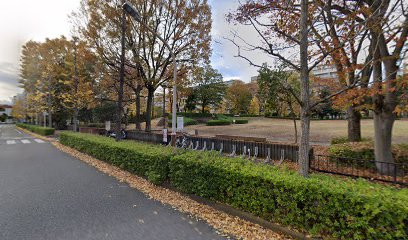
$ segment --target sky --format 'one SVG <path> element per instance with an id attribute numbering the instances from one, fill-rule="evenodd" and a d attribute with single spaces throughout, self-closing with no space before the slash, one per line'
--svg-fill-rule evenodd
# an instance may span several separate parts
<path id="1" fill-rule="evenodd" d="M 24 43 L 30 40 L 42 41 L 46 38 L 54 38 L 63 35 L 70 36 L 71 28 L 68 15 L 79 7 L 80 0 L 0 0 L 0 104 L 11 103 L 11 98 L 23 90 L 18 87 L 19 71 L 19 63 L 21 48 Z M 227 38 L 232 38 L 232 32 L 236 31 L 241 35 L 256 41 L 255 34 L 249 29 L 242 26 L 235 26 L 226 22 L 225 15 L 236 8 L 239 4 L 238 0 L 209 0 L 212 10 L 213 23 L 212 32 L 213 44 L 213 52 L 211 61 L 214 68 L 221 72 L 225 80 L 240 79 L 249 83 L 251 76 L 257 75 L 257 69 L 250 66 L 248 62 L 240 58 L 236 57 L 238 50 Z M 268 60 L 252 54 L 252 57 L 256 59 L 259 64 Z"/>

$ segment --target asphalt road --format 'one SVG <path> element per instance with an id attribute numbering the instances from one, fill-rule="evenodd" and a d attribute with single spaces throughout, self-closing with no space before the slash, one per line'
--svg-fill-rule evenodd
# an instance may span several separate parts
<path id="1" fill-rule="evenodd" d="M 82 162 L 56 149 L 49 143 L 41 141 L 17 130 L 11 125 L 0 125 L 0 240 L 39 239 L 43 240 L 50 239 L 54 240 L 61 239 L 147 239 L 225 239 L 216 234 L 215 230 L 203 222 L 194 220 L 188 216 L 158 202 L 147 198 L 144 194 L 102 173 Z"/>

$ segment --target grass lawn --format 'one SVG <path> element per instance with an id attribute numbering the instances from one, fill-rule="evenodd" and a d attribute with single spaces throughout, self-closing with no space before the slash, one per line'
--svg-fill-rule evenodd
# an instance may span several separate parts
<path id="1" fill-rule="evenodd" d="M 250 120 L 248 124 L 223 126 L 209 126 L 201 125 L 189 126 L 185 128 L 190 134 L 193 134 L 195 129 L 199 129 L 199 135 L 208 136 L 214 136 L 220 134 L 259 137 L 266 137 L 269 141 L 278 142 L 294 142 L 294 135 L 293 120 L 261 118 L 247 118 Z M 333 137 L 343 136 L 347 135 L 347 120 L 315 120 L 311 122 L 311 138 L 312 144 L 328 144 Z M 393 143 L 408 143 L 408 120 L 397 120 L 394 125 L 393 132 Z M 362 136 L 374 138 L 373 120 L 362 120 Z M 300 123 L 298 120 L 298 132 L 300 132 Z"/>

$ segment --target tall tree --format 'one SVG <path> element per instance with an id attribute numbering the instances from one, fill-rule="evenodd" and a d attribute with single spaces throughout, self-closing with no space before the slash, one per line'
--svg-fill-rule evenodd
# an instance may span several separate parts
<path id="1" fill-rule="evenodd" d="M 299 74 L 295 72 L 291 71 L 285 71 L 284 64 L 276 69 L 272 70 L 268 68 L 268 66 L 264 64 L 262 68 L 259 71 L 259 76 L 258 80 L 260 95 L 265 96 L 266 100 L 269 104 L 271 106 L 282 109 L 282 112 L 286 112 L 288 116 L 292 117 L 294 125 L 294 142 L 297 143 L 298 136 L 297 125 L 296 118 L 297 120 L 299 105 L 296 99 L 300 92 L 300 87 Z"/>
<path id="2" fill-rule="evenodd" d="M 309 45 L 311 42 L 318 41 L 312 34 L 309 34 L 310 26 L 317 23 L 314 19 L 319 17 L 320 12 L 312 6 L 308 6 L 308 0 L 292 1 L 266 1 L 259 0 L 255 1 L 247 1 L 238 8 L 236 12 L 229 14 L 228 19 L 233 22 L 239 23 L 251 26 L 260 38 L 262 43 L 253 43 L 246 41 L 241 36 L 235 35 L 231 41 L 239 48 L 238 56 L 243 58 L 250 62 L 250 64 L 260 67 L 262 66 L 245 56 L 242 52 L 243 50 L 252 51 L 260 51 L 280 61 L 300 74 L 300 81 L 301 89 L 300 96 L 296 96 L 301 108 L 300 112 L 301 122 L 301 134 L 299 148 L 299 159 L 300 173 L 304 176 L 308 176 L 310 144 L 309 145 L 310 125 L 310 114 L 311 110 L 309 80 L 309 72 L 326 58 L 329 53 L 323 49 L 318 53 L 313 52 Z M 295 51 L 300 52 L 300 59 L 295 55 L 290 51 Z"/>
<path id="3" fill-rule="evenodd" d="M 199 71 L 199 74 L 197 74 L 197 78 L 194 82 L 195 86 L 193 92 L 198 104 L 201 106 L 201 112 L 204 113 L 206 108 L 210 106 L 214 108 L 217 108 L 223 99 L 227 87 L 223 82 L 223 78 L 221 74 L 217 70 L 213 69 L 209 64 Z"/>
<path id="4" fill-rule="evenodd" d="M 252 98 L 252 94 L 244 82 L 240 81 L 236 81 L 227 89 L 227 93 L 225 98 L 227 106 L 229 106 L 230 109 L 232 113 L 237 114 L 248 114 L 248 113 Z"/>
<path id="5" fill-rule="evenodd" d="M 396 170 L 394 166 L 388 163 L 395 163 L 391 152 L 392 134 L 392 130 L 396 115 L 395 111 L 400 101 L 398 87 L 398 71 L 400 68 L 401 59 L 407 51 L 404 47 L 408 37 L 408 5 L 405 1 L 377 0 L 363 0 L 365 10 L 364 15 L 365 21 L 370 32 L 373 49 L 373 79 L 374 83 L 372 87 L 373 93 L 374 126 L 375 134 L 375 155 L 378 167 L 382 173 L 391 174 Z"/>
<path id="6" fill-rule="evenodd" d="M 170 46 L 176 55 L 179 67 L 178 79 L 183 79 L 182 75 L 187 74 L 198 65 L 208 61 L 210 55 L 211 29 L 211 13 L 210 8 L 206 0 L 189 0 L 175 1 L 163 0 L 157 1 L 134 0 L 129 1 L 140 14 L 142 22 L 158 33 Z M 152 103 L 155 90 L 160 86 L 166 83 L 171 83 L 172 77 L 172 60 L 169 52 L 156 35 L 148 31 L 140 23 L 128 20 L 128 28 L 126 36 L 127 49 L 126 54 L 126 66 L 135 70 L 134 78 L 138 79 L 137 83 L 143 82 L 143 86 L 147 89 L 146 122 L 146 131 L 150 131 L 151 126 Z M 74 15 L 74 19 L 81 27 L 83 34 L 93 46 L 99 55 L 110 68 L 118 70 L 119 57 L 118 52 L 120 40 L 117 29 L 120 29 L 120 10 L 122 1 L 116 0 L 103 0 L 87 1 L 83 0 L 80 11 Z M 139 91 L 141 88 L 133 88 Z"/>
<path id="7" fill-rule="evenodd" d="M 343 44 L 333 45 L 330 44 L 322 45 L 326 39 L 330 37 L 329 31 L 325 31 L 324 23 L 326 20 L 324 13 L 325 8 L 319 7 L 327 1 L 317 1 L 318 4 L 309 4 L 308 0 L 288 1 L 264 1 L 260 0 L 252 1 L 248 0 L 238 8 L 236 12 L 229 14 L 228 18 L 230 21 L 248 25 L 252 27 L 261 40 L 261 42 L 253 43 L 236 34 L 230 39 L 238 48 L 238 57 L 244 58 L 254 66 L 262 67 L 253 60 L 244 55 L 244 51 L 259 51 L 264 53 L 278 61 L 283 63 L 293 70 L 299 72 L 301 89 L 300 96 L 296 97 L 301 108 L 300 112 L 301 124 L 301 134 L 299 146 L 299 157 L 300 173 L 304 176 L 308 176 L 309 158 L 309 154 L 310 116 L 313 109 L 321 103 L 350 89 L 358 84 L 351 84 L 346 86 L 337 92 L 331 94 L 324 99 L 319 100 L 316 102 L 311 102 L 311 93 L 309 77 L 310 72 L 318 65 L 324 62 L 332 53 L 340 48 Z M 355 33 L 347 37 L 354 37 L 359 34 Z M 335 5 L 331 10 L 335 11 Z M 342 24 L 340 20 L 337 24 Z"/>

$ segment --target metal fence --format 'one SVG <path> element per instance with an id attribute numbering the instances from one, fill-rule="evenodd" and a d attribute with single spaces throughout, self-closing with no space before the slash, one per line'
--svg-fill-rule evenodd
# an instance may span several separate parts
<path id="1" fill-rule="evenodd" d="M 298 153 L 298 146 L 296 145 L 261 142 L 247 141 L 236 140 L 215 138 L 216 137 L 210 137 L 188 136 L 190 144 L 186 146 L 196 150 L 211 150 L 220 152 L 231 155 L 245 155 L 248 157 L 254 157 L 265 158 L 273 160 L 279 160 L 283 159 L 293 161 L 297 161 Z M 163 135 L 160 133 L 149 133 L 138 131 L 128 131 L 127 137 L 134 140 L 150 142 L 160 144 L 168 144 L 169 142 L 163 143 Z M 179 134 L 177 138 L 180 143 L 182 141 L 183 135 Z"/>
<path id="2" fill-rule="evenodd" d="M 408 186 L 408 163 L 390 163 L 359 159 L 348 158 L 320 155 L 313 155 L 313 149 L 310 150 L 310 170 L 314 171 L 352 177 L 358 177 Z M 210 150 L 217 151 L 230 156 L 245 156 L 252 159 L 261 158 L 266 159 L 265 163 L 269 160 L 288 160 L 296 163 L 298 159 L 298 145 L 250 141 L 226 139 L 211 137 L 188 136 L 188 146 L 183 146 L 194 150 L 205 151 Z M 127 138 L 135 140 L 149 142 L 159 144 L 169 144 L 170 137 L 167 142 L 163 142 L 163 137 L 162 133 L 135 131 L 128 131 Z M 186 136 L 180 135 L 177 136 L 177 140 L 180 144 Z"/>
<path id="3" fill-rule="evenodd" d="M 127 138 L 129 139 L 147 142 L 155 143 L 159 144 L 163 143 L 163 135 L 160 133 L 149 132 L 135 131 L 127 131 Z"/>
<path id="4" fill-rule="evenodd" d="M 293 161 L 297 161 L 298 153 L 298 145 L 281 144 L 262 142 L 245 141 L 225 139 L 213 138 L 208 138 L 193 136 L 191 139 L 193 149 L 200 150 L 212 150 L 232 155 L 245 155 L 249 157 L 256 157 L 269 159 L 274 160 L 278 160 L 283 159 Z"/>
<path id="5" fill-rule="evenodd" d="M 380 181 L 403 185 L 408 186 L 408 163 L 396 163 L 380 162 L 373 160 L 369 160 L 349 158 L 331 156 L 319 155 L 315 155 L 310 161 L 310 169 L 315 171 L 328 173 L 346 176 L 366 178 L 367 179 Z"/>

